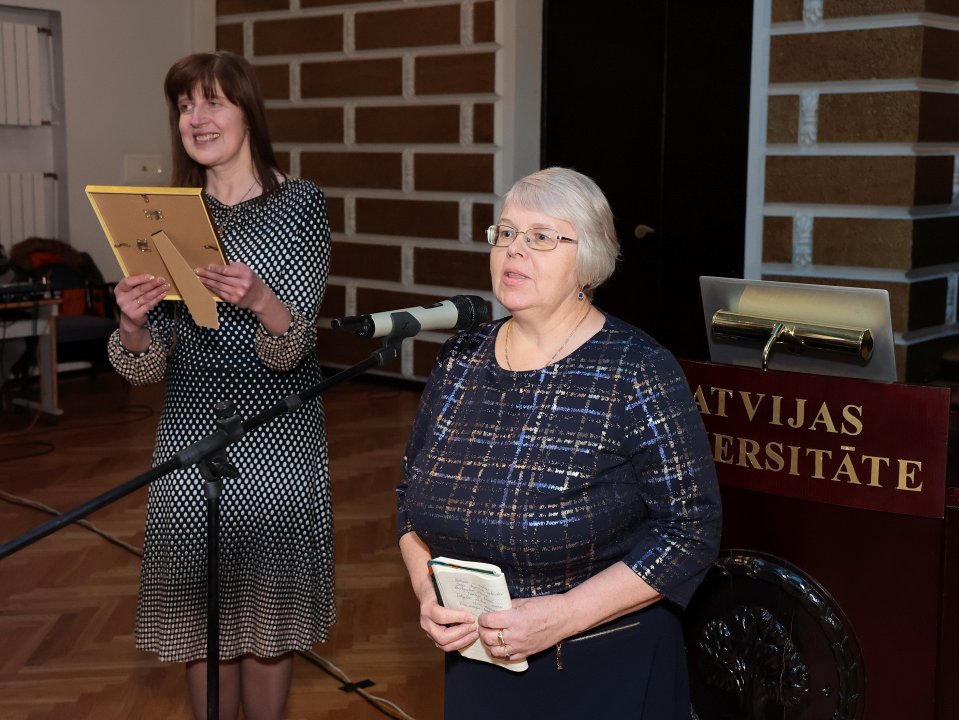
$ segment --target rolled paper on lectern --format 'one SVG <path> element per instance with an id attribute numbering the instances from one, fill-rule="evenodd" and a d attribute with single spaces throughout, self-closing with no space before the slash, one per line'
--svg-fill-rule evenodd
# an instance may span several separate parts
<path id="1" fill-rule="evenodd" d="M 868 361 L 873 352 L 873 336 L 869 328 L 844 327 L 749 315 L 720 309 L 712 317 L 712 330 L 715 336 L 743 340 L 757 340 L 780 343 L 799 351 L 808 349 L 821 350 L 853 355 L 864 361 Z"/>

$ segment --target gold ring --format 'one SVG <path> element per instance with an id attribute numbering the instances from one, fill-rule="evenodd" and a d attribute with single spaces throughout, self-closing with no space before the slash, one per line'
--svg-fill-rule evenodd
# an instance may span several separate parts
<path id="1" fill-rule="evenodd" d="M 509 653 L 508 645 L 503 644 L 504 654 L 504 659 L 509 660 L 511 655 L 510 651 Z"/>
<path id="2" fill-rule="evenodd" d="M 497 632 L 497 638 L 501 646 L 506 647 L 506 645 L 503 634 L 502 630 L 501 630 Z"/>

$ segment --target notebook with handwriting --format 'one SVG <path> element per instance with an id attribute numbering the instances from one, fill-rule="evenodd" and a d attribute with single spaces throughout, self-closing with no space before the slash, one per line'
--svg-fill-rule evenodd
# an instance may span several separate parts
<path id="1" fill-rule="evenodd" d="M 440 602 L 445 607 L 458 610 L 466 610 L 477 616 L 483 613 L 511 609 L 511 601 L 505 578 L 500 568 L 494 564 L 437 557 L 428 562 Z M 527 661 L 511 662 L 491 656 L 481 640 L 477 639 L 474 643 L 459 652 L 465 657 L 491 663 L 516 672 L 525 670 L 529 667 Z"/>

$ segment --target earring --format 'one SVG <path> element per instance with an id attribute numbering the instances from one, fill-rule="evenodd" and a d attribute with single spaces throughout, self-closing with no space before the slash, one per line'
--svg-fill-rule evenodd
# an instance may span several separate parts
<path id="1" fill-rule="evenodd" d="M 577 299 L 580 301 L 584 300 L 586 296 L 582 288 L 577 294 Z"/>

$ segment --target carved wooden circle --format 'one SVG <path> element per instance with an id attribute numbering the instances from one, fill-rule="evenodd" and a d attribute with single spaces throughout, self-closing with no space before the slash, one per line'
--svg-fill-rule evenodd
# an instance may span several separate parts
<path id="1" fill-rule="evenodd" d="M 684 620 L 693 704 L 698 720 L 859 720 L 862 716 L 864 679 L 861 652 L 855 633 L 838 604 L 820 583 L 797 567 L 777 557 L 755 551 L 723 550 L 687 609 Z"/>

